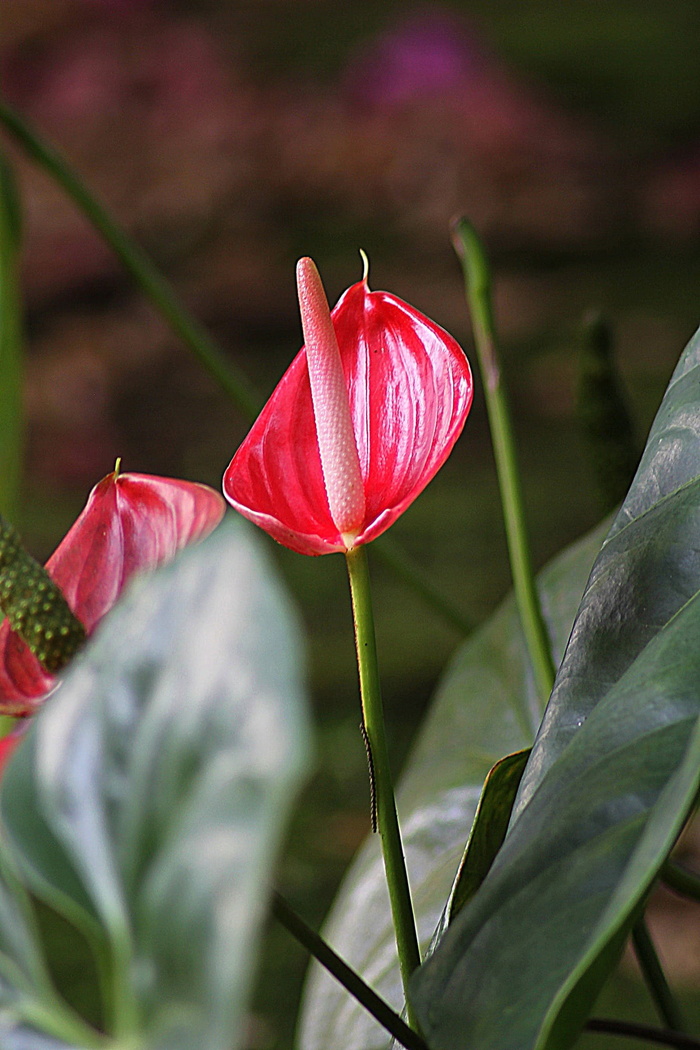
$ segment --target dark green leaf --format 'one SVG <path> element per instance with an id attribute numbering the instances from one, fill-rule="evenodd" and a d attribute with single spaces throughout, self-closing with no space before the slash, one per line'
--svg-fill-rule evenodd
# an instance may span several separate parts
<path id="1" fill-rule="evenodd" d="M 442 682 L 402 780 L 398 802 L 422 948 L 427 949 L 445 906 L 472 826 L 484 778 L 501 757 L 531 745 L 542 713 L 513 600 L 508 599 L 490 621 L 459 649 Z M 324 933 L 333 945 L 395 1009 L 401 1010 L 403 999 L 382 863 L 376 838 L 369 839 L 347 877 Z M 365 1050 L 387 1046 L 386 1033 L 349 999 L 322 970 L 313 967 L 302 1018 L 301 1041 L 304 1050 Z M 548 626 L 558 654 L 562 653 L 591 567 L 607 529 L 607 524 L 568 550 L 541 573 L 540 586 Z"/>
<path id="2" fill-rule="evenodd" d="M 696 642 L 700 634 L 700 337 L 695 337 L 682 357 L 657 416 L 637 476 L 596 561 L 531 759 L 524 775 L 507 838 L 479 892 L 457 918 L 433 956 L 414 979 L 415 1006 L 431 1046 L 456 1050 L 555 1048 L 572 1044 L 642 902 L 694 802 L 700 779 L 700 648 Z"/>
<path id="3" fill-rule="evenodd" d="M 229 1050 L 239 1042 L 241 1018 L 255 962 L 257 935 L 266 904 L 268 872 L 306 756 L 306 726 L 299 674 L 299 641 L 288 605 L 251 535 L 238 519 L 230 519 L 198 547 L 185 552 L 170 565 L 138 581 L 102 625 L 35 722 L 29 743 L 19 749 L 2 788 L 2 812 L 32 890 L 90 935 L 98 926 L 97 950 L 105 959 L 109 1031 L 145 1050 Z"/>
<path id="4" fill-rule="evenodd" d="M 530 751 L 526 749 L 500 759 L 487 775 L 476 810 L 469 838 L 446 904 L 425 958 L 432 954 L 450 925 L 464 906 L 472 897 L 485 878 L 505 837 L 516 794 Z"/>
<path id="5" fill-rule="evenodd" d="M 495 764 L 485 780 L 466 849 L 456 877 L 454 888 L 449 903 L 449 923 L 453 921 L 464 906 L 473 896 L 485 878 L 504 840 L 516 794 L 530 751 L 526 749 L 505 757 Z"/>

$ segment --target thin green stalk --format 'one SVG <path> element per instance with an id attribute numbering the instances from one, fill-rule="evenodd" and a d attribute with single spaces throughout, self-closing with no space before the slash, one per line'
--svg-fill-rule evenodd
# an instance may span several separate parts
<path id="1" fill-rule="evenodd" d="M 507 535 L 516 600 L 538 688 L 544 697 L 550 694 L 554 680 L 555 668 L 549 639 L 536 586 L 527 533 L 521 487 L 511 420 L 498 357 L 491 291 L 491 275 L 483 247 L 474 229 L 468 221 L 461 218 L 454 227 L 454 246 L 462 264 L 493 441 Z M 653 998 L 665 1023 L 671 1028 L 682 1030 L 680 1012 L 668 985 L 646 925 L 642 918 L 633 930 L 633 940 L 638 959 Z"/>
<path id="2" fill-rule="evenodd" d="M 333 950 L 291 907 L 279 893 L 274 892 L 272 898 L 272 913 L 288 931 L 388 1032 L 407 1050 L 427 1050 L 427 1045 L 422 1038 L 371 989 Z"/>
<path id="3" fill-rule="evenodd" d="M 675 1048 L 679 1050 L 700 1050 L 700 1041 L 682 1033 L 658 1028 L 645 1024 L 624 1021 L 615 1019 L 592 1018 L 585 1025 L 586 1031 L 602 1033 L 643 1040 Z"/>
<path id="4" fill-rule="evenodd" d="M 22 1021 L 32 1025 L 40 1031 L 52 1035 L 66 1044 L 90 1048 L 103 1046 L 106 1041 L 104 1036 L 96 1031 L 58 996 L 51 981 L 43 954 L 38 951 L 29 962 L 26 971 L 5 954 L 0 955 L 0 971 L 4 982 L 15 989 L 17 996 L 10 1010 Z M 6 850 L 0 850 L 0 874 L 10 891 L 14 902 L 35 944 L 39 943 L 40 935 L 36 923 L 36 913 L 29 893 L 20 874 L 16 858 Z"/>
<path id="5" fill-rule="evenodd" d="M 23 356 L 21 302 L 18 274 L 20 243 L 20 214 L 19 201 L 11 169 L 4 156 L 0 153 L 0 511 L 14 522 L 18 522 L 23 450 L 22 365 Z"/>
<path id="6" fill-rule="evenodd" d="M 407 996 L 408 979 L 421 962 L 408 879 L 395 802 L 385 733 L 367 555 L 364 545 L 347 552 L 346 557 L 352 601 L 364 729 L 368 741 L 374 784 L 378 829 L 380 834 L 403 986 Z M 409 1023 L 416 1028 L 409 1006 Z"/>
<path id="7" fill-rule="evenodd" d="M 99 1049 L 108 1045 L 108 1041 L 105 1036 L 91 1028 L 78 1014 L 73 1012 L 57 995 L 41 1002 L 30 1000 L 20 1000 L 15 1010 L 23 1022 L 69 1046 Z"/>
<path id="8" fill-rule="evenodd" d="M 15 111 L 4 102 L 0 102 L 0 120 L 31 157 L 52 176 L 90 221 L 116 254 L 124 267 L 177 335 L 185 342 L 204 367 L 226 392 L 244 416 L 251 421 L 256 417 L 260 407 L 259 399 L 246 377 L 236 369 L 201 324 L 184 309 L 171 286 L 160 273 L 148 257 L 115 221 L 107 210 L 89 190 L 70 166 L 51 146 L 44 142 Z"/>
<path id="9" fill-rule="evenodd" d="M 661 880 L 667 887 L 684 896 L 700 903 L 700 876 L 672 859 L 668 859 L 661 870 Z"/>
<path id="10" fill-rule="evenodd" d="M 536 587 L 528 539 L 521 486 L 510 414 L 498 358 L 491 294 L 491 276 L 483 248 L 472 226 L 464 218 L 454 226 L 454 245 L 462 265 L 484 389 L 500 487 L 515 594 L 524 633 L 538 688 L 543 697 L 549 696 L 554 681 L 555 669 L 550 643 Z"/>
<path id="11" fill-rule="evenodd" d="M 682 1018 L 680 1009 L 668 984 L 647 925 L 644 918 L 640 918 L 633 929 L 632 939 L 635 952 L 642 974 L 662 1020 L 667 1027 L 676 1031 L 683 1032 L 685 1027 Z"/>
<path id="12" fill-rule="evenodd" d="M 112 925 L 111 950 L 111 971 L 108 977 L 108 984 L 105 989 L 107 996 L 105 1007 L 111 1026 L 111 1033 L 117 1041 L 123 1040 L 127 1044 L 140 1029 L 139 1008 L 130 974 L 130 963 L 134 956 L 134 951 L 130 932 L 120 916 L 115 916 L 115 921 Z"/>

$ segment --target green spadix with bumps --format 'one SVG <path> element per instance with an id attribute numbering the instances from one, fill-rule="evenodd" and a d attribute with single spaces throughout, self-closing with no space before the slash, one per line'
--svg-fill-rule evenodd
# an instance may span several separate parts
<path id="1" fill-rule="evenodd" d="M 21 636 L 47 672 L 56 673 L 67 665 L 86 639 L 85 629 L 69 607 L 62 592 L 46 571 L 25 549 L 15 528 L 0 515 L 0 607 L 9 620 L 11 628 Z"/>

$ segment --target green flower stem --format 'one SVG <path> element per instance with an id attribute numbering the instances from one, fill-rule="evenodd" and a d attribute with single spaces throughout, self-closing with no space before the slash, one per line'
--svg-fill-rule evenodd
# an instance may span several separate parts
<path id="1" fill-rule="evenodd" d="M 106 1045 L 107 1038 L 95 1030 L 58 995 L 54 988 L 41 951 L 22 967 L 3 951 L 0 955 L 0 978 L 6 986 L 15 990 L 16 995 L 11 1004 L 6 1004 L 7 1018 L 31 1025 L 39 1031 L 59 1039 L 68 1046 L 95 1048 Z M 36 914 L 29 891 L 22 880 L 16 858 L 4 848 L 0 853 L 0 877 L 7 888 L 34 944 L 39 943 L 40 936 L 36 921 Z"/>
<path id="2" fill-rule="evenodd" d="M 668 859 L 661 870 L 661 879 L 667 887 L 684 896 L 700 903 L 700 876 L 672 859 Z"/>
<path id="3" fill-rule="evenodd" d="M 22 378 L 22 327 L 18 271 L 20 244 L 20 208 L 12 172 L 5 158 L 0 153 L 0 428 L 0 511 L 14 522 L 18 522 L 22 468 L 23 438 Z"/>
<path id="4" fill-rule="evenodd" d="M 643 1040 L 683 1050 L 700 1050 L 700 1041 L 685 1034 L 664 1029 L 660 1029 L 650 1025 L 612 1019 L 592 1018 L 585 1025 L 586 1031 L 609 1034 L 639 1040 Z"/>
<path id="5" fill-rule="evenodd" d="M 4 102 L 0 102 L 0 120 L 31 157 L 52 176 L 89 220 L 116 254 L 124 267 L 177 335 L 182 339 L 214 379 L 225 391 L 244 416 L 251 421 L 256 417 L 260 407 L 259 399 L 246 377 L 236 370 L 223 351 L 196 320 L 183 307 L 171 286 L 160 273 L 148 257 L 115 221 L 106 209 L 88 189 L 76 173 L 54 149 L 43 141 L 15 111 Z"/>
<path id="6" fill-rule="evenodd" d="M 367 556 L 365 546 L 359 546 L 347 552 L 346 557 L 351 592 L 362 705 L 363 725 L 370 745 L 371 763 L 373 767 L 377 820 L 381 841 L 403 986 L 406 993 L 410 976 L 421 963 L 408 879 L 393 790 L 385 732 Z M 409 1005 L 409 1023 L 415 1028 Z"/>
<path id="7" fill-rule="evenodd" d="M 544 698 L 550 695 L 556 669 L 536 587 L 526 527 L 521 486 L 510 415 L 498 358 L 492 305 L 490 272 L 483 248 L 472 226 L 462 218 L 454 227 L 454 246 L 463 267 L 466 291 L 471 313 L 497 468 L 516 600 L 538 689 Z"/>
<path id="8" fill-rule="evenodd" d="M 131 971 L 131 962 L 135 954 L 130 931 L 121 916 L 115 915 L 111 927 L 111 969 L 105 989 L 108 999 L 106 1006 L 112 1033 L 118 1043 L 122 1041 L 127 1045 L 136 1037 L 141 1028 L 140 1012 L 134 989 Z"/>
<path id="9" fill-rule="evenodd" d="M 662 1020 L 668 1028 L 682 1033 L 685 1028 L 679 1007 L 668 984 L 645 920 L 640 918 L 633 929 L 632 938 L 635 953 L 644 978 Z"/>
<path id="10" fill-rule="evenodd" d="M 375 542 L 373 549 L 374 554 L 402 581 L 460 635 L 466 636 L 471 633 L 474 623 L 462 613 L 460 609 L 435 587 L 431 580 L 405 553 L 394 540 L 385 535 Z"/>
<path id="11" fill-rule="evenodd" d="M 545 698 L 551 691 L 555 674 L 554 661 L 535 582 L 526 529 L 522 494 L 511 421 L 498 358 L 491 292 L 491 275 L 483 247 L 472 225 L 462 218 L 454 227 L 454 246 L 462 264 L 484 388 L 500 486 L 516 600 L 538 688 Z M 653 998 L 665 1023 L 671 1028 L 682 1030 L 680 1012 L 668 985 L 646 925 L 641 918 L 633 931 L 633 941 L 639 962 Z"/>
<path id="12" fill-rule="evenodd" d="M 348 992 L 407 1050 L 427 1050 L 427 1045 L 422 1038 L 371 989 L 355 971 L 351 969 L 315 931 L 296 913 L 279 893 L 274 892 L 272 899 L 272 912 L 275 917 L 302 946 L 335 977 Z"/>
<path id="13" fill-rule="evenodd" d="M 20 1001 L 16 1009 L 19 1018 L 39 1031 L 55 1038 L 70 1046 L 89 1048 L 96 1050 L 113 1045 L 105 1036 L 91 1028 L 80 1016 L 65 1006 L 57 995 L 40 1003 L 32 1000 Z"/>

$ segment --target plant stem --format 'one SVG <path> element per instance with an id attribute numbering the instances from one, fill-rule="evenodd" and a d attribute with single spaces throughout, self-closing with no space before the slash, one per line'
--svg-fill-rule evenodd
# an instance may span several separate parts
<path id="1" fill-rule="evenodd" d="M 46 1001 L 20 1001 L 15 1010 L 23 1022 L 32 1026 L 40 1032 L 59 1040 L 67 1046 L 99 1049 L 108 1046 L 108 1038 L 91 1028 L 79 1015 L 63 1004 L 62 1000 L 57 996 L 52 996 Z"/>
<path id="2" fill-rule="evenodd" d="M 112 924 L 111 949 L 111 968 L 106 989 L 108 994 L 108 1000 L 105 1004 L 111 1026 L 111 1033 L 117 1042 L 122 1041 L 126 1044 L 134 1038 L 140 1027 L 139 1014 L 139 1007 L 130 975 L 130 961 L 135 957 L 130 932 L 119 916 L 117 921 Z"/>
<path id="3" fill-rule="evenodd" d="M 406 994 L 410 976 L 421 963 L 408 879 L 395 802 L 386 741 L 367 556 L 364 545 L 347 551 L 346 558 L 351 592 L 364 728 L 369 742 L 374 774 L 378 829 L 380 834 L 403 986 Z M 409 1022 L 415 1026 L 409 1006 Z"/>
<path id="4" fill-rule="evenodd" d="M 67 163 L 51 146 L 44 142 L 12 108 L 0 101 L 0 120 L 31 157 L 43 167 L 64 190 L 112 249 L 128 272 L 173 330 L 188 346 L 203 366 L 225 391 L 244 416 L 252 422 L 260 407 L 259 400 L 248 380 L 232 364 L 204 328 L 181 304 L 172 287 L 161 274 L 148 257 L 118 224 Z"/>
<path id="5" fill-rule="evenodd" d="M 643 976 L 662 1020 L 668 1028 L 682 1032 L 684 1028 L 680 1009 L 668 984 L 646 922 L 642 916 L 636 923 L 632 932 L 633 945 Z"/>
<path id="6" fill-rule="evenodd" d="M 5 1004 L 9 1019 L 14 1017 L 18 1022 L 33 1025 L 36 1029 L 60 1040 L 68 1046 L 88 1048 L 103 1046 L 106 1042 L 105 1037 L 96 1031 L 66 1003 L 60 997 L 55 990 L 48 972 L 43 952 L 39 952 L 21 966 L 4 951 L 0 955 L 0 979 L 5 987 L 13 988 L 16 994 L 11 1005 Z M 36 920 L 36 912 L 29 893 L 17 865 L 17 857 L 3 848 L 0 852 L 0 877 L 10 896 L 33 943 L 41 944 L 41 936 Z"/>
<path id="7" fill-rule="evenodd" d="M 504 515 L 515 595 L 537 686 L 543 697 L 549 697 L 554 680 L 555 668 L 535 581 L 526 527 L 522 493 L 511 420 L 498 357 L 492 305 L 490 272 L 483 248 L 472 226 L 462 218 L 454 227 L 454 245 L 463 268 L 467 298 L 469 303 L 493 443 Z"/>
<path id="8" fill-rule="evenodd" d="M 668 859 L 661 870 L 661 879 L 665 885 L 677 893 L 700 903 L 700 876 L 672 859 Z"/>
<path id="9" fill-rule="evenodd" d="M 4 156 L 0 155 L 0 423 L 0 512 L 13 522 L 18 523 L 22 469 L 23 437 L 22 377 L 22 327 L 18 267 L 20 247 L 20 207 L 12 171 Z"/>
<path id="10" fill-rule="evenodd" d="M 465 636 L 472 632 L 474 624 L 447 598 L 435 586 L 430 579 L 405 553 L 390 537 L 384 536 L 373 545 L 373 552 L 382 562 L 392 570 L 395 576 L 401 580 L 459 634 Z"/>
<path id="11" fill-rule="evenodd" d="M 650 1025 L 613 1019 L 591 1018 L 584 1027 L 589 1031 L 610 1034 L 653 1042 L 682 1050 L 700 1050 L 700 1041 L 682 1033 L 654 1027 Z"/>
<path id="12" fill-rule="evenodd" d="M 398 1042 L 409 1050 L 427 1050 L 427 1046 L 423 1039 L 370 988 L 355 971 L 351 969 L 315 931 L 298 915 L 278 892 L 273 892 L 271 908 L 274 916 L 302 946 L 338 980 L 341 984 Z"/>

